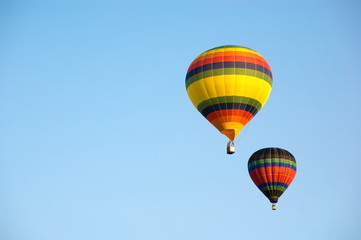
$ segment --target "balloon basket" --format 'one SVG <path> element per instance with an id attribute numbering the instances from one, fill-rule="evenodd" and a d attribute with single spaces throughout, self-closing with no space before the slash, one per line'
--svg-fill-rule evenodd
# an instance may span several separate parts
<path id="1" fill-rule="evenodd" d="M 231 141 L 229 141 L 227 145 L 227 154 L 234 154 L 235 152 L 235 147 L 233 142 Z"/>

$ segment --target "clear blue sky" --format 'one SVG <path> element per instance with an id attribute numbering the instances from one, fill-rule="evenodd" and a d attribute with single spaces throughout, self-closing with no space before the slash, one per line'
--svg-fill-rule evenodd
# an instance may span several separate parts
<path id="1" fill-rule="evenodd" d="M 294 240 L 359 240 L 361 235 L 360 149 L 361 145 L 360 70 L 361 56 L 361 4 L 357 1 L 249 1 L 226 0 L 200 1 L 194 0 L 168 1 L 2 0 L 0 4 L 0 239 L 5 240 L 235 240 L 243 239 Z M 239 136 L 236 142 L 237 152 L 231 156 L 225 154 L 226 138 L 214 129 L 195 109 L 188 98 L 185 88 L 185 74 L 191 61 L 205 50 L 225 44 L 242 45 L 256 50 L 266 58 L 273 71 L 274 85 L 268 103 Z M 298 173 L 293 183 L 280 199 L 277 211 L 272 211 L 268 201 L 250 180 L 247 169 L 248 157 L 258 149 L 271 146 L 282 147 L 293 153 L 298 162 Z"/>

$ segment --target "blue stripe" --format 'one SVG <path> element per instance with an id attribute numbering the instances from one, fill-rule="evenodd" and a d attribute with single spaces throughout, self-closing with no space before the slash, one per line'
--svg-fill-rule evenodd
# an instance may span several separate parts
<path id="1" fill-rule="evenodd" d="M 285 167 L 290 168 L 296 171 L 296 167 L 292 165 L 287 163 L 275 162 L 271 162 L 266 163 L 263 163 L 255 165 L 250 168 L 249 167 L 249 172 L 253 171 L 253 170 L 265 167 Z"/>

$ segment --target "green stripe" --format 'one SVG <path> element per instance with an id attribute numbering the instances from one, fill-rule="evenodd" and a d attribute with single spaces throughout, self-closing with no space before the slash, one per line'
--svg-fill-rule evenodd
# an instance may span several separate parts
<path id="1" fill-rule="evenodd" d="M 295 162 L 288 159 L 274 158 L 265 158 L 267 159 L 263 159 L 254 161 L 248 163 L 248 168 L 251 168 L 256 165 L 260 164 L 276 162 L 279 163 L 283 163 L 291 165 L 295 167 L 297 167 Z"/>
<path id="2" fill-rule="evenodd" d="M 235 48 L 246 49 L 254 51 L 254 50 L 251 49 L 246 47 L 235 45 L 223 45 L 225 46 L 221 46 L 213 48 L 205 52 L 207 52 L 213 50 L 224 48 Z"/>
<path id="3" fill-rule="evenodd" d="M 222 103 L 230 103 L 234 102 L 238 103 L 242 103 L 246 104 L 251 105 L 257 109 L 258 111 L 262 108 L 262 104 L 258 101 L 254 99 L 246 97 L 238 96 L 222 96 L 224 97 L 220 97 L 208 99 L 200 103 L 197 107 L 198 111 L 201 112 L 206 108 L 215 104 Z"/>
<path id="4" fill-rule="evenodd" d="M 281 186 L 270 185 L 272 186 L 266 186 L 259 189 L 263 192 L 266 191 L 274 191 L 279 190 L 283 192 L 288 188 Z"/>
<path id="5" fill-rule="evenodd" d="M 202 72 L 192 76 L 188 79 L 186 79 L 186 88 L 188 88 L 192 83 L 202 79 L 214 76 L 227 75 L 243 75 L 255 77 L 262 79 L 269 83 L 272 87 L 272 78 L 268 75 L 262 72 L 256 70 L 243 68 L 221 68 L 219 69 L 215 69 L 207 71 Z"/>

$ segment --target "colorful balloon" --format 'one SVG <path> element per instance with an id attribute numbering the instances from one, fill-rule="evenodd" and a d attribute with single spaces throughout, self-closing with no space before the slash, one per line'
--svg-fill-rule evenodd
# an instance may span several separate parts
<path id="1" fill-rule="evenodd" d="M 270 67 L 264 58 L 258 53 L 248 48 L 234 45 L 227 45 L 211 49 L 198 56 L 191 64 L 188 70 L 185 81 L 187 92 L 192 103 L 207 120 L 231 141 L 233 141 L 244 127 L 260 110 L 266 102 L 272 89 L 272 75 Z"/>
<path id="2" fill-rule="evenodd" d="M 279 198 L 289 186 L 293 180 L 296 174 L 297 167 L 295 158 L 291 153 L 286 150 L 279 148 L 265 148 L 255 152 L 250 158 L 248 162 L 248 170 L 251 178 L 255 184 L 265 196 L 269 199 L 272 204 L 272 209 L 276 211 L 276 204 Z"/>

